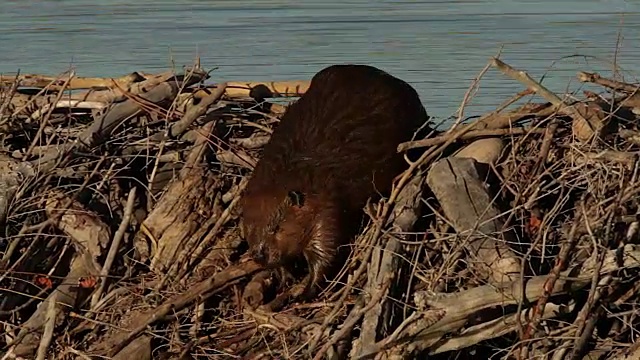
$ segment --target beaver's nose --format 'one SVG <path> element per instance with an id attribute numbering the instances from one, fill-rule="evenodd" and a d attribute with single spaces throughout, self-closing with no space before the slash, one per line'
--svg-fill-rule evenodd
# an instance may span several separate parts
<path id="1" fill-rule="evenodd" d="M 267 261 L 267 256 L 264 245 L 258 245 L 251 249 L 251 257 L 258 263 L 264 265 Z"/>

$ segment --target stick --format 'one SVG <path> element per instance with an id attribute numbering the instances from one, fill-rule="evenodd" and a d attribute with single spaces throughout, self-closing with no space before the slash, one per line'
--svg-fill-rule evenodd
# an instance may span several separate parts
<path id="1" fill-rule="evenodd" d="M 334 334 L 328 342 L 323 345 L 313 358 L 313 360 L 320 360 L 332 346 L 349 333 L 360 319 L 366 313 L 379 303 L 382 298 L 386 293 L 391 281 L 391 275 L 387 273 L 380 287 L 376 293 L 372 295 L 367 305 L 363 307 L 364 303 L 352 311 L 347 319 L 342 325 L 340 330 L 334 333 Z"/>
<path id="2" fill-rule="evenodd" d="M 197 119 L 201 116 L 205 114 L 209 107 L 221 98 L 225 92 L 226 86 L 225 82 L 218 87 L 209 95 L 201 99 L 200 103 L 190 108 L 179 121 L 172 124 L 168 132 L 168 134 L 158 133 L 151 137 L 151 141 L 160 141 L 178 137 L 183 134 L 186 129 Z"/>
<path id="3" fill-rule="evenodd" d="M 146 79 L 136 71 L 127 75 L 117 78 L 80 77 L 70 78 L 64 79 L 60 77 L 53 77 L 44 75 L 32 74 L 26 74 L 17 76 L 21 82 L 21 86 L 27 87 L 44 88 L 48 88 L 53 90 L 72 89 L 82 89 L 98 87 L 105 88 L 113 87 L 113 81 L 123 86 L 127 86 L 133 83 Z M 0 75 L 0 84 L 9 82 L 15 80 L 14 76 L 9 77 Z M 65 87 L 64 83 L 68 81 L 69 82 Z"/>
<path id="4" fill-rule="evenodd" d="M 640 87 L 626 83 L 602 77 L 599 74 L 595 73 L 584 72 L 580 71 L 577 75 L 577 79 L 582 82 L 587 82 L 592 83 L 606 87 L 612 89 L 626 92 L 630 93 L 634 93 L 638 91 Z"/>
<path id="5" fill-rule="evenodd" d="M 122 220 L 115 234 L 104 264 L 100 272 L 100 277 L 101 279 L 99 287 L 92 297 L 91 308 L 94 309 L 105 287 L 110 270 L 116 255 L 119 249 L 120 244 L 126 230 L 129 225 L 134 206 L 134 202 L 136 198 L 136 187 L 133 187 L 130 191 L 128 197 Z"/>
<path id="6" fill-rule="evenodd" d="M 37 360 L 45 360 L 47 350 L 53 338 L 53 333 L 55 325 L 57 314 L 56 309 L 56 305 L 55 301 L 49 301 L 47 307 L 47 320 L 45 324 L 44 331 L 37 352 Z"/>
<path id="7" fill-rule="evenodd" d="M 41 121 L 40 126 L 32 142 L 25 155 L 25 158 L 29 158 L 32 151 L 43 132 L 45 127 L 47 124 L 54 107 L 50 107 L 47 112 L 44 119 Z M 58 93 L 54 103 L 57 103 L 61 98 L 64 93 L 65 87 L 72 81 L 74 74 L 72 74 L 63 84 L 60 92 Z"/>
<path id="8" fill-rule="evenodd" d="M 596 133 L 596 130 L 593 123 L 586 118 L 573 106 L 567 105 L 561 98 L 533 79 L 524 71 L 518 71 L 500 60 L 496 58 L 493 58 L 493 65 L 504 74 L 520 82 L 554 105 L 558 110 L 566 113 L 574 119 L 576 127 L 581 129 L 585 128 L 591 130 L 587 132 L 578 132 L 577 134 L 580 140 L 586 141 L 590 139 L 592 135 Z M 599 123 L 596 128 L 601 125 Z"/>
<path id="9" fill-rule="evenodd" d="M 472 130 L 459 137 L 458 140 L 467 140 L 485 136 L 521 135 L 532 134 L 542 134 L 546 131 L 544 129 L 510 128 L 512 129 L 496 129 L 476 130 Z M 445 142 L 449 139 L 450 135 L 442 135 L 437 137 L 413 141 L 405 142 L 398 145 L 397 150 L 398 152 L 402 152 L 411 149 L 439 145 Z"/>

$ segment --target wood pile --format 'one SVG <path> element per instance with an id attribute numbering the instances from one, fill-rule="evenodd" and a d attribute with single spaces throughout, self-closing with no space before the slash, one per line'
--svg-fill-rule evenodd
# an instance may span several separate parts
<path id="1" fill-rule="evenodd" d="M 490 113 L 464 119 L 462 110 L 450 126 L 398 147 L 398 151 L 422 148 L 422 153 L 396 181 L 391 196 L 365 209 L 370 219 L 357 238 L 340 279 L 310 303 L 293 299 L 303 282 L 283 283 L 249 258 L 239 232 L 239 201 L 254 164 L 286 107 L 274 100 L 302 96 L 309 81 L 206 83 L 212 76 L 199 66 L 157 74 L 134 73 L 117 78 L 81 78 L 70 72 L 55 77 L 17 74 L 0 76 L 0 321 L 2 359 L 197 359 L 220 358 L 273 359 L 453 359 L 476 358 L 525 359 L 640 359 L 640 343 L 634 330 L 640 319 L 640 172 L 639 86 L 580 71 L 578 79 L 603 91 L 558 96 L 524 73 L 493 57 L 482 72 L 497 71 L 522 84 L 524 89 Z"/>

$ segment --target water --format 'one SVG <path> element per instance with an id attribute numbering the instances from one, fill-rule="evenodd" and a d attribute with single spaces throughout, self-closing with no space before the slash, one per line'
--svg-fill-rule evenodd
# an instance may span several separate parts
<path id="1" fill-rule="evenodd" d="M 414 1 L 226 0 L 153 0 L 122 1 L 118 0 L 14 1 L 2 0 L 0 17 L 0 73 L 12 72 L 57 74 L 74 66 L 79 76 L 118 76 L 135 71 L 163 71 L 175 64 L 179 66 L 192 64 L 197 54 L 201 57 L 202 65 L 207 68 L 219 67 L 212 75 L 212 81 L 305 79 L 329 64 L 351 62 L 372 64 L 408 81 L 417 89 L 430 114 L 438 118 L 450 116 L 456 111 L 473 78 L 503 46 L 501 58 L 513 66 L 527 71 L 536 79 L 547 73 L 544 84 L 558 93 L 578 86 L 575 76 L 577 70 L 596 71 L 611 77 L 619 31 L 623 37 L 616 64 L 627 71 L 625 79 L 632 82 L 639 65 L 639 34 L 635 30 L 640 24 L 640 2 L 620 0 L 486 0 Z M 491 69 L 482 82 L 479 92 L 465 112 L 471 115 L 491 110 L 523 87 Z M 577 54 L 589 57 L 577 57 L 561 58 Z"/>

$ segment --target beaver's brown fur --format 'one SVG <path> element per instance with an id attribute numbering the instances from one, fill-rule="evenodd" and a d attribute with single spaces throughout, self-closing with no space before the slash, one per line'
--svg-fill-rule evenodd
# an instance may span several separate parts
<path id="1" fill-rule="evenodd" d="M 398 144 L 411 139 L 416 130 L 429 119 L 416 91 L 407 83 L 377 68 L 366 65 L 333 65 L 322 70 L 313 77 L 307 91 L 300 99 L 289 106 L 264 149 L 246 188 L 242 203 L 242 230 L 254 259 L 266 266 L 280 266 L 305 256 L 310 274 L 309 286 L 316 285 L 332 266 L 339 246 L 348 242 L 359 229 L 358 217 L 369 197 L 388 193 L 393 179 L 406 168 L 406 161 L 395 151 Z"/>

